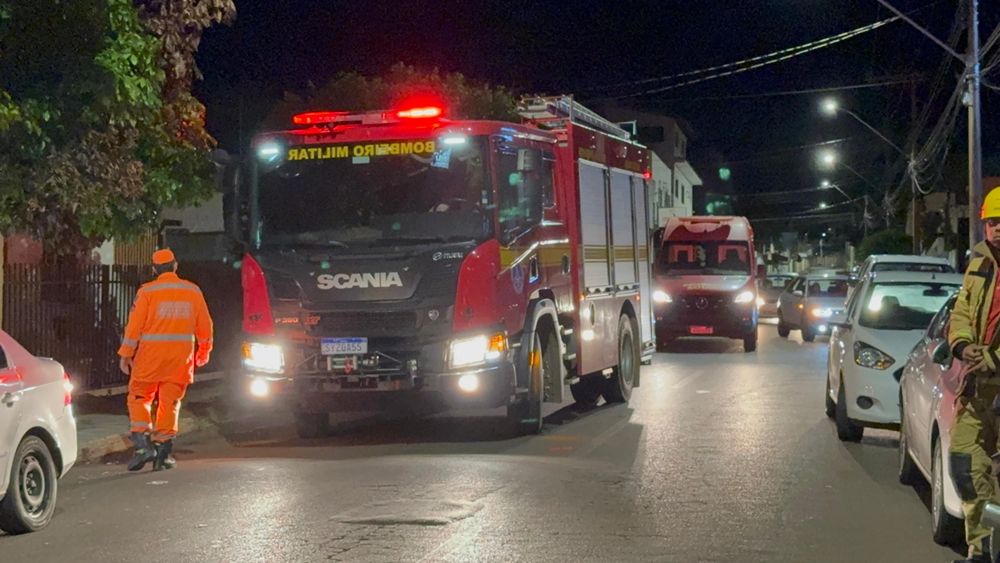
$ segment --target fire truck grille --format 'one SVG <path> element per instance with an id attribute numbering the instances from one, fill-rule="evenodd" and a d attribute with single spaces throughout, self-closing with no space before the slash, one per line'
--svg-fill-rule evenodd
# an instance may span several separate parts
<path id="1" fill-rule="evenodd" d="M 412 311 L 375 312 L 364 311 L 347 311 L 321 314 L 319 323 L 313 328 L 313 332 L 318 335 L 329 336 L 379 336 L 402 335 L 411 334 L 417 330 L 417 313 Z"/>
<path id="2" fill-rule="evenodd" d="M 694 313 L 701 311 L 711 312 L 724 310 L 728 304 L 727 299 L 722 296 L 685 296 L 681 298 L 681 307 L 686 311 Z"/>

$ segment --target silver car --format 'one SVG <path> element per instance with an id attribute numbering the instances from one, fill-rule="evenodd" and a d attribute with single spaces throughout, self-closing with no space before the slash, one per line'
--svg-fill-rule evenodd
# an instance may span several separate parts
<path id="1" fill-rule="evenodd" d="M 899 444 L 899 478 L 902 483 L 912 485 L 925 479 L 931 484 L 931 502 L 932 530 L 934 540 L 943 545 L 955 545 L 963 540 L 963 514 L 960 498 L 953 484 L 947 455 L 950 445 L 950 431 L 955 415 L 956 395 L 962 363 L 951 359 L 947 338 L 947 328 L 955 299 L 953 296 L 935 316 L 925 334 L 911 352 L 900 379 L 901 426 Z"/>
<path id="2" fill-rule="evenodd" d="M 812 342 L 817 334 L 827 334 L 830 329 L 828 322 L 831 316 L 844 313 L 846 296 L 848 291 L 848 277 L 844 275 L 822 274 L 801 275 L 787 286 L 778 300 L 778 335 L 787 338 L 791 330 L 801 330 L 802 339 L 807 342 Z"/>

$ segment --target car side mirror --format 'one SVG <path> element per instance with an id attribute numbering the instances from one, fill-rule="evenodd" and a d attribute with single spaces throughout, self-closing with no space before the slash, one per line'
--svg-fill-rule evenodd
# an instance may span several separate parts
<path id="1" fill-rule="evenodd" d="M 932 356 L 932 360 L 933 362 L 942 366 L 950 367 L 952 363 L 953 359 L 950 347 L 947 341 L 941 341 L 934 350 Z"/>
<path id="2" fill-rule="evenodd" d="M 804 294 L 802 290 L 796 290 L 792 292 L 793 295 L 797 297 L 802 297 L 805 295 Z"/>
<path id="3" fill-rule="evenodd" d="M 851 324 L 846 315 L 842 313 L 832 315 L 829 319 L 828 325 L 844 329 L 851 329 Z"/>

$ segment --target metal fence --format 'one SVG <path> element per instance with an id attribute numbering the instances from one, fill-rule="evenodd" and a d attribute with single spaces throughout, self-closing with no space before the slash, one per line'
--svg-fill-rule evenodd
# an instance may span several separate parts
<path id="1" fill-rule="evenodd" d="M 3 294 L 3 329 L 35 355 L 54 358 L 64 365 L 78 386 L 88 390 L 127 384 L 128 377 L 118 370 L 117 348 L 138 286 L 149 279 L 149 268 L 137 266 L 65 265 L 6 265 L 4 269 Z"/>

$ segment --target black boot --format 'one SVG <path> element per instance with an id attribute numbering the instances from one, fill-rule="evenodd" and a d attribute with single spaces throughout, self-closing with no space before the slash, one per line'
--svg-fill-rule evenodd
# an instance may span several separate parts
<path id="1" fill-rule="evenodd" d="M 981 554 L 958 560 L 955 560 L 954 563 L 995 563 L 991 558 L 991 542 L 989 537 L 987 537 L 982 540 L 982 545 Z"/>
<path id="2" fill-rule="evenodd" d="M 154 471 L 158 471 L 166 469 L 173 469 L 176 465 L 176 460 L 171 456 L 172 446 L 172 440 L 168 440 L 163 442 L 154 442 L 155 454 L 155 458 L 153 468 Z"/>
<path id="3" fill-rule="evenodd" d="M 128 463 L 127 467 L 129 471 L 139 471 L 149 462 L 154 460 L 156 456 L 154 449 L 150 442 L 148 434 L 140 432 L 132 432 L 130 438 L 135 447 L 133 458 Z"/>

